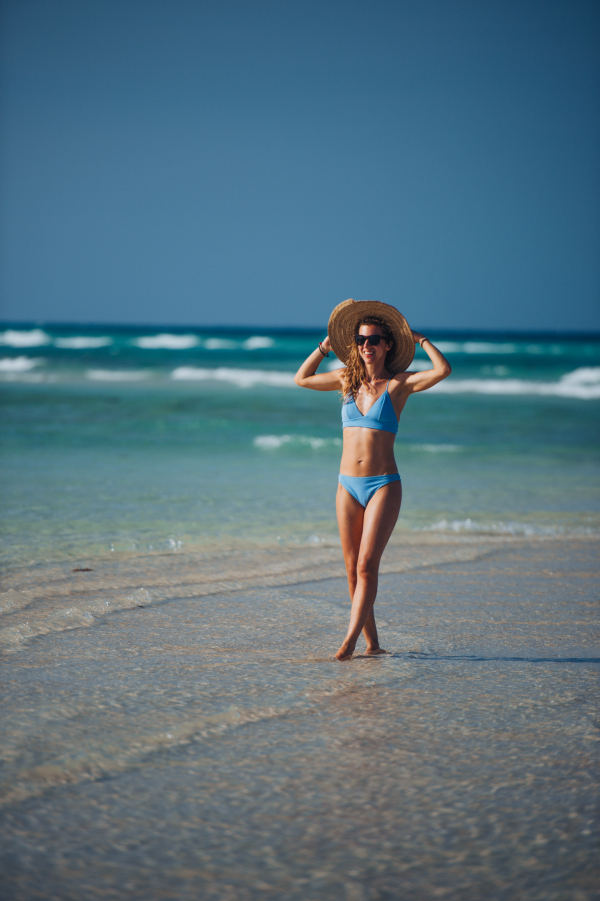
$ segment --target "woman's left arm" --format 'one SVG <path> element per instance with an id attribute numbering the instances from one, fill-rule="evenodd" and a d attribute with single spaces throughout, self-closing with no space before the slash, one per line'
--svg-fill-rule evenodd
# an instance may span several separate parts
<path id="1" fill-rule="evenodd" d="M 451 374 L 451 367 L 449 363 L 440 351 L 424 336 L 420 333 L 413 331 L 412 333 L 416 345 L 418 342 L 430 359 L 433 365 L 432 369 L 419 372 L 411 372 L 404 382 L 404 386 L 412 393 L 423 391 L 438 383 Z"/>

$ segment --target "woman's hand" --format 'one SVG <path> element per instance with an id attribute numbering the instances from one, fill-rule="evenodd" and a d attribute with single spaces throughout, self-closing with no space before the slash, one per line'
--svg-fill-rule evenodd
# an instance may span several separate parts
<path id="1" fill-rule="evenodd" d="M 341 374 L 342 369 L 317 374 L 318 367 L 324 359 L 324 355 L 328 354 L 332 349 L 330 340 L 327 336 L 300 367 L 294 379 L 297 385 L 315 390 L 326 391 L 341 390 L 342 382 Z"/>
<path id="2" fill-rule="evenodd" d="M 421 346 L 424 351 L 432 362 L 432 369 L 415 372 L 409 372 L 403 382 L 404 386 L 412 393 L 426 390 L 439 382 L 451 374 L 451 367 L 449 363 L 437 348 L 433 345 L 429 339 L 424 341 L 425 336 L 420 333 L 411 330 L 415 343 L 425 342 Z"/>

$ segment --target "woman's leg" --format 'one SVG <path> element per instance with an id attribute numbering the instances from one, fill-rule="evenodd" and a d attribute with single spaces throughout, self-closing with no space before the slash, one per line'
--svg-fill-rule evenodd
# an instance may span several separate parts
<path id="1" fill-rule="evenodd" d="M 337 517 L 347 575 L 351 603 L 357 587 L 357 566 L 362 538 L 365 509 L 342 485 L 338 484 L 336 503 Z M 374 653 L 379 647 L 378 637 L 373 610 L 372 608 L 363 627 L 363 632 L 367 645 L 367 650 Z"/>
<path id="2" fill-rule="evenodd" d="M 377 591 L 379 565 L 382 554 L 395 526 L 400 510 L 402 491 L 400 482 L 392 482 L 377 491 L 372 497 L 363 513 L 362 532 L 355 563 L 356 585 L 353 596 L 349 628 L 345 639 L 335 656 L 341 660 L 352 655 L 359 635 L 373 614 L 373 607 Z M 346 529 L 346 544 L 350 546 L 350 557 L 356 552 L 355 538 L 355 529 Z M 346 553 L 345 542 L 341 523 L 340 530 L 345 559 Z"/>

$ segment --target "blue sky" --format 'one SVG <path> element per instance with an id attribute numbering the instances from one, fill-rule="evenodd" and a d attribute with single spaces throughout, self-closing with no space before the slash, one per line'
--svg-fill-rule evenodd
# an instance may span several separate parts
<path id="1" fill-rule="evenodd" d="M 600 330 L 599 53 L 600 7 L 596 2 L 420 0 L 263 2 L 160 0 L 5 0 L 3 11 L 1 215 L 0 228 L 2 315 L 11 320 L 211 325 L 320 326 L 335 304 L 348 297 L 375 298 L 397 305 L 417 328 Z"/>

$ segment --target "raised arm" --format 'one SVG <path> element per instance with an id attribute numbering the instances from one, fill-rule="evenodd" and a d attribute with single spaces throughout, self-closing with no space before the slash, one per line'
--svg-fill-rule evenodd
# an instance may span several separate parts
<path id="1" fill-rule="evenodd" d="M 325 391 L 340 390 L 342 386 L 341 369 L 317 374 L 317 368 L 324 358 L 324 355 L 318 346 L 315 351 L 308 357 L 300 367 L 294 378 L 295 383 L 299 386 L 316 390 Z M 321 343 L 321 347 L 326 354 L 331 350 L 329 338 L 327 337 Z"/>
<path id="2" fill-rule="evenodd" d="M 412 332 L 415 343 L 419 343 L 422 348 L 430 359 L 433 365 L 432 369 L 419 372 L 414 372 L 409 374 L 404 382 L 404 386 L 409 389 L 411 393 L 423 391 L 438 383 L 451 374 L 451 367 L 449 363 L 439 350 L 426 338 L 420 333 L 414 331 Z"/>

